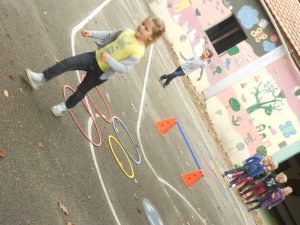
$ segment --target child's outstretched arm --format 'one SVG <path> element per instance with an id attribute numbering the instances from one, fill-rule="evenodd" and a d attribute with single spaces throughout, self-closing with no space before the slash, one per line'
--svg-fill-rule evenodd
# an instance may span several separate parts
<path id="1" fill-rule="evenodd" d="M 82 34 L 83 37 L 88 37 L 93 38 L 98 40 L 96 42 L 98 46 L 103 46 L 115 40 L 119 35 L 122 31 L 123 30 L 111 31 L 98 31 L 82 30 L 81 34 Z"/>
<path id="2" fill-rule="evenodd" d="M 188 60 L 190 60 L 181 53 L 183 52 L 180 52 L 180 55 L 182 59 L 186 61 Z"/>
<path id="3" fill-rule="evenodd" d="M 196 80 L 199 81 L 201 80 L 203 75 L 204 69 L 205 68 L 201 67 L 201 70 L 199 78 Z"/>
<path id="4" fill-rule="evenodd" d="M 261 161 L 261 157 L 255 155 L 250 157 L 245 160 L 245 164 L 247 164 L 251 163 L 255 161 Z"/>

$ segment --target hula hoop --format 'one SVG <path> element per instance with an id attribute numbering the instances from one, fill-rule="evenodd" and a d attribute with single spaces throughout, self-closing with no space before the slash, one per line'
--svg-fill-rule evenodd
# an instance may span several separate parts
<path id="1" fill-rule="evenodd" d="M 141 156 L 138 150 L 138 147 L 134 141 L 126 126 L 118 117 L 114 116 L 113 116 L 112 120 L 113 128 L 117 137 L 121 144 L 124 149 L 129 156 L 136 164 L 140 164 L 141 162 Z M 119 134 L 119 133 L 116 128 L 115 123 L 116 120 L 118 120 L 121 125 L 130 139 L 133 144 L 136 151 L 138 155 L 138 160 L 134 159 L 134 158 L 127 150 L 124 143 L 123 142 Z"/>
<path id="2" fill-rule="evenodd" d="M 68 111 L 77 126 L 86 139 L 92 144 L 97 147 L 101 146 L 102 142 L 102 141 L 99 129 L 94 118 L 92 114 L 88 109 L 86 104 L 82 101 L 81 102 L 84 106 L 90 117 L 92 118 L 93 124 L 97 132 L 97 134 L 99 141 L 100 142 L 96 143 L 91 139 L 88 136 L 81 127 L 78 121 L 73 113 L 70 109 Z M 73 92 L 75 92 L 73 88 L 68 85 L 64 85 L 63 90 L 63 94 L 65 101 L 67 98 L 66 93 L 66 89 L 68 89 L 72 91 Z"/>
<path id="3" fill-rule="evenodd" d="M 114 136 L 110 135 L 109 134 L 108 140 L 109 138 L 109 144 L 111 151 L 113 155 L 116 160 L 117 163 L 123 172 L 127 177 L 132 179 L 133 177 L 134 179 L 134 171 L 131 163 L 130 160 L 127 155 L 124 149 L 120 143 Z M 130 167 L 131 173 L 131 175 L 128 174 L 123 167 L 123 166 L 119 160 L 119 159 L 116 154 L 112 146 L 111 139 L 113 139 L 121 149 L 123 152 L 125 156 Z"/>
<path id="4" fill-rule="evenodd" d="M 106 118 L 106 117 L 100 110 L 96 105 L 94 101 L 92 99 L 89 94 L 86 95 L 90 102 L 93 107 L 100 116 L 104 121 L 110 124 L 111 122 L 112 124 L 112 115 L 109 107 L 106 101 L 104 96 L 100 90 L 99 91 L 98 87 L 95 87 L 96 90 L 98 94 L 101 98 L 109 115 L 109 119 Z M 81 81 L 83 81 L 84 77 L 84 75 L 81 75 Z"/>

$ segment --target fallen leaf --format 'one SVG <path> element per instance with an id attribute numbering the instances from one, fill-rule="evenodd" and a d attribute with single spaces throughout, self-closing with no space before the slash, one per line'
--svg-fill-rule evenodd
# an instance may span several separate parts
<path id="1" fill-rule="evenodd" d="M 67 225 L 76 225 L 74 223 L 68 222 Z"/>
<path id="2" fill-rule="evenodd" d="M 5 156 L 5 152 L 1 150 L 0 151 L 0 158 L 1 158 Z"/>
<path id="3" fill-rule="evenodd" d="M 108 92 L 106 92 L 106 97 L 109 102 L 111 102 L 110 96 Z"/>
<path id="4" fill-rule="evenodd" d="M 15 77 L 11 75 L 9 75 L 9 78 L 14 81 L 15 81 Z"/>
<path id="5" fill-rule="evenodd" d="M 54 55 L 53 57 L 56 63 L 60 62 Z"/>
<path id="6" fill-rule="evenodd" d="M 69 214 L 68 210 L 64 205 L 63 206 L 61 202 L 58 202 L 58 204 L 64 214 L 67 215 Z"/>
<path id="7" fill-rule="evenodd" d="M 22 121 L 17 121 L 18 125 L 22 128 L 23 126 L 21 122 Z"/>
<path id="8" fill-rule="evenodd" d="M 9 97 L 9 94 L 7 90 L 4 90 L 3 92 L 4 96 Z"/>
<path id="9" fill-rule="evenodd" d="M 38 142 L 37 145 L 39 148 L 44 148 L 44 146 L 42 142 Z"/>
<path id="10" fill-rule="evenodd" d="M 178 148 L 180 153 L 183 154 L 183 152 L 179 146 Z"/>
<path id="11" fill-rule="evenodd" d="M 137 112 L 137 111 L 132 101 L 130 101 L 130 103 L 135 112 Z"/>
<path id="12" fill-rule="evenodd" d="M 186 161 L 187 166 L 190 167 L 191 167 L 189 163 Z"/>

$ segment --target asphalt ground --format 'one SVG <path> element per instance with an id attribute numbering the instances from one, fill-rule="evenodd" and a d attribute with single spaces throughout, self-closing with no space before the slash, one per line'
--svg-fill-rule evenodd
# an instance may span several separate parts
<path id="1" fill-rule="evenodd" d="M 95 50 L 96 46 L 91 39 L 81 37 L 80 28 L 95 30 L 114 30 L 125 27 L 134 27 L 150 13 L 146 2 L 135 0 L 126 1 L 114 0 L 109 1 L 81 0 L 66 1 L 50 0 L 46 1 L 10 0 L 0 2 L 0 62 L 1 66 L 0 97 L 1 111 L 0 148 L 6 155 L 0 159 L 0 225 L 46 224 L 48 225 L 73 223 L 77 225 L 116 224 L 129 225 L 164 224 L 227 224 L 253 224 L 251 217 L 231 190 L 227 188 L 221 174 L 225 166 L 208 131 L 179 79 L 164 89 L 158 81 L 159 75 L 174 69 L 169 51 L 163 41 L 158 41 L 153 47 L 149 47 L 143 61 L 126 75 L 119 75 L 103 84 L 100 88 L 113 116 L 120 118 L 126 126 L 138 148 L 142 163 L 137 164 L 130 160 L 135 174 L 133 180 L 127 177 L 115 159 L 110 149 L 108 139 L 109 135 L 116 137 L 112 125 L 103 121 L 89 104 L 101 133 L 102 143 L 100 147 L 93 146 L 84 137 L 69 114 L 57 119 L 50 112 L 50 106 L 63 101 L 62 88 L 66 83 L 75 88 L 78 84 L 78 75 L 74 72 L 69 72 L 49 82 L 40 89 L 35 91 L 30 88 L 25 78 L 24 70 L 29 67 L 35 71 L 41 71 L 57 61 L 72 55 Z M 198 170 L 197 166 L 181 133 L 176 125 L 164 136 L 159 135 L 153 123 L 174 116 L 180 124 L 193 151 L 205 174 L 190 190 L 183 183 L 181 175 Z M 97 141 L 97 135 L 91 123 L 91 119 L 82 105 L 78 105 L 73 111 L 84 131 L 90 134 L 92 140 Z M 117 123 L 117 129 L 129 153 L 137 160 L 138 154 L 123 128 Z M 125 156 L 116 143 L 111 143 L 121 167 L 129 174 L 130 168 Z M 108 116 L 103 103 L 94 89 L 90 94 L 104 114 Z M 145 211 L 143 203 L 148 203 Z M 68 210 L 67 216 L 62 209 Z"/>

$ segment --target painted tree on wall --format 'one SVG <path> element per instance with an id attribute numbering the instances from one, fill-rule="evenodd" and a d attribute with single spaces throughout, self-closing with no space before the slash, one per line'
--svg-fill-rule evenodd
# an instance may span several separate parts
<path id="1" fill-rule="evenodd" d="M 262 82 L 260 82 L 257 87 L 254 87 L 254 92 L 250 92 L 254 95 L 256 102 L 256 103 L 251 106 L 247 108 L 247 112 L 250 114 L 260 109 L 264 110 L 264 111 L 267 115 L 271 115 L 273 111 L 277 110 L 278 111 L 282 111 L 281 106 L 285 105 L 284 104 L 283 101 L 285 98 L 284 92 L 280 90 L 278 94 L 278 90 L 275 86 L 271 85 L 267 85 L 271 83 L 267 83 L 262 87 L 261 88 Z M 270 100 L 263 101 L 264 96 L 270 98 L 274 98 Z"/>

